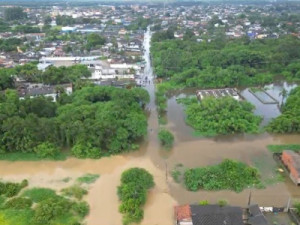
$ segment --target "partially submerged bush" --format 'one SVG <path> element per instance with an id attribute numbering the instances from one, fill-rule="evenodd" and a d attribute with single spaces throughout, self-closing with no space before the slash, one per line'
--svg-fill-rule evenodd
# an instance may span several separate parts
<path id="1" fill-rule="evenodd" d="M 185 184 L 188 189 L 192 191 L 196 191 L 200 189 L 209 190 L 231 190 L 239 192 L 246 188 L 250 186 L 257 186 L 260 182 L 260 176 L 256 168 L 250 167 L 243 163 L 232 160 L 226 159 L 221 163 L 217 165 L 191 169 L 186 170 L 184 176 Z"/>
<path id="2" fill-rule="evenodd" d="M 67 196 L 70 197 L 74 197 L 79 200 L 81 200 L 83 196 L 87 194 L 88 193 L 87 190 L 86 190 L 78 185 L 73 185 L 73 186 L 66 188 L 62 189 L 62 193 Z"/>
<path id="3" fill-rule="evenodd" d="M 28 181 L 26 180 L 24 180 L 20 183 L 15 183 L 9 182 L 3 183 L 5 182 L 0 182 L 0 195 L 4 195 L 9 198 L 17 195 L 21 190 L 22 189 L 28 185 Z"/>
<path id="4" fill-rule="evenodd" d="M 60 151 L 54 144 L 47 142 L 45 142 L 38 145 L 38 146 L 34 148 L 34 152 L 39 156 L 37 157 L 44 158 L 54 158 L 58 156 Z"/>
<path id="5" fill-rule="evenodd" d="M 171 148 L 173 144 L 174 140 L 174 135 L 169 131 L 165 129 L 161 129 L 158 134 L 159 142 L 160 140 L 161 145 L 167 148 Z"/>
<path id="6" fill-rule="evenodd" d="M 148 172 L 144 169 L 140 168 L 133 168 L 129 169 L 122 173 L 121 180 L 121 184 L 118 188 L 118 194 L 119 198 L 122 202 L 120 206 L 119 211 L 124 214 L 123 217 L 123 224 L 137 223 L 141 221 L 143 217 L 143 211 L 140 207 L 145 204 L 147 196 L 147 191 L 154 186 L 153 176 Z"/>

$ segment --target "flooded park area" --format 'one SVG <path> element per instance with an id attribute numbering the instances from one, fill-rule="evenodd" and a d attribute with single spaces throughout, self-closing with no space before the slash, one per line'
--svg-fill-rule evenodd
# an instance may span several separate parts
<path id="1" fill-rule="evenodd" d="M 134 152 L 103 158 L 97 160 L 68 158 L 64 161 L 48 161 L 16 162 L 0 161 L 0 175 L 3 180 L 16 181 L 27 179 L 32 186 L 39 187 L 48 187 L 58 190 L 66 186 L 64 178 L 74 179 L 88 173 L 101 175 L 95 183 L 90 185 L 89 192 L 85 199 L 89 203 L 91 210 L 85 222 L 89 225 L 122 225 L 122 217 L 118 209 L 120 204 L 117 194 L 117 187 L 120 183 L 120 176 L 124 170 L 134 167 L 141 167 L 147 169 L 154 177 L 155 187 L 151 189 L 144 210 L 144 218 L 141 225 L 170 225 L 174 224 L 173 211 L 175 204 L 196 203 L 203 200 L 207 200 L 211 203 L 216 203 L 222 199 L 227 200 L 229 204 L 243 206 L 247 205 L 250 192 L 252 193 L 252 201 L 263 206 L 286 206 L 290 197 L 294 199 L 300 199 L 299 187 L 295 186 L 287 177 L 284 182 L 274 182 L 261 189 L 247 189 L 239 193 L 231 191 L 219 191 L 215 192 L 202 190 L 195 192 L 187 191 L 183 185 L 175 182 L 171 176 L 171 172 L 177 164 L 182 164 L 184 168 L 200 167 L 218 163 L 227 158 L 238 160 L 260 168 L 262 179 L 272 179 L 273 170 L 277 166 L 271 154 L 267 149 L 267 145 L 274 144 L 300 144 L 300 135 L 272 135 L 265 133 L 254 135 L 243 134 L 239 135 L 221 136 L 207 138 L 195 136 L 192 128 L 186 125 L 183 105 L 177 103 L 176 99 L 187 95 L 187 93 L 178 92 L 169 96 L 166 116 L 168 121 L 166 126 L 175 136 L 174 146 L 169 152 L 162 148 L 157 138 L 159 127 L 154 97 L 155 87 L 152 81 L 146 88 L 150 95 L 150 102 L 147 107 L 149 112 L 148 123 L 148 134 L 140 145 L 140 149 Z M 267 117 L 263 122 L 267 123 L 270 119 L 279 115 L 280 111 L 277 105 L 261 106 L 259 101 L 246 90 L 241 90 L 242 96 L 256 106 L 255 114 Z M 152 75 L 149 56 L 149 47 L 150 35 L 148 32 L 145 36 L 145 58 L 147 63 L 144 74 L 148 74 L 148 80 Z M 268 91 L 281 102 L 280 87 L 275 84 Z M 196 95 L 194 90 L 189 93 Z"/>

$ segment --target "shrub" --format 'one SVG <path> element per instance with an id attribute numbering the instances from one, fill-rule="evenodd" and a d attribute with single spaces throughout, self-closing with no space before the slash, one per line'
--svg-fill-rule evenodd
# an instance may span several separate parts
<path id="1" fill-rule="evenodd" d="M 202 200 L 204 201 L 200 201 L 199 204 L 200 205 L 208 205 L 209 204 L 208 200 Z"/>
<path id="2" fill-rule="evenodd" d="M 180 181 L 181 172 L 179 170 L 175 169 L 173 170 L 172 170 L 171 174 L 173 178 L 175 181 L 175 182 L 179 183 Z"/>
<path id="3" fill-rule="evenodd" d="M 36 224 L 50 224 L 50 221 L 55 219 L 64 214 L 67 213 L 72 204 L 71 202 L 64 198 L 60 197 L 61 198 L 50 198 L 43 201 L 39 203 L 35 209 L 35 214 L 33 218 L 33 223 Z"/>
<path id="4" fill-rule="evenodd" d="M 3 183 L 5 182 L 0 182 L 0 195 L 5 195 L 7 197 L 12 197 L 17 195 L 21 190 L 22 189 L 28 185 L 28 181 L 26 180 L 24 180 L 20 183 L 15 183 L 9 182 Z"/>
<path id="5" fill-rule="evenodd" d="M 90 184 L 95 182 L 100 176 L 99 174 L 84 174 L 86 175 L 77 178 L 77 182 L 81 183 L 85 183 Z"/>
<path id="6" fill-rule="evenodd" d="M 77 202 L 79 203 L 74 203 L 72 206 L 72 208 L 75 212 L 77 214 L 81 217 L 83 218 L 84 217 L 88 215 L 89 211 L 89 205 L 85 202 Z"/>
<path id="7" fill-rule="evenodd" d="M 220 200 L 219 199 L 218 204 L 220 207 L 224 207 L 224 206 L 228 205 L 228 202 L 225 200 Z"/>
<path id="8" fill-rule="evenodd" d="M 79 200 L 81 200 L 83 196 L 87 194 L 88 193 L 87 190 L 86 190 L 81 187 L 77 185 L 73 185 L 73 186 L 66 188 L 62 189 L 62 193 L 67 196 L 72 197 L 74 197 L 78 199 Z"/>
<path id="9" fill-rule="evenodd" d="M 257 186 L 260 182 L 259 175 L 257 169 L 250 167 L 243 163 L 227 159 L 218 165 L 211 166 L 200 168 L 190 169 L 186 170 L 184 175 L 185 183 L 187 188 L 192 191 L 196 191 L 200 188 L 206 190 L 232 190 L 238 192 L 242 191 L 243 189 L 253 185 Z"/>
<path id="10" fill-rule="evenodd" d="M 6 200 L 7 199 L 2 196 L 0 196 L 0 209 L 5 202 Z"/>
<path id="11" fill-rule="evenodd" d="M 47 188 L 34 188 L 26 190 L 25 190 L 22 196 L 30 198 L 33 202 L 38 203 L 49 199 L 58 197 L 54 190 Z"/>
<path id="12" fill-rule="evenodd" d="M 160 141 L 161 145 L 167 148 L 173 147 L 172 146 L 174 141 L 174 137 L 172 133 L 165 129 L 161 129 L 158 134 L 158 138 Z"/>
<path id="13" fill-rule="evenodd" d="M 138 184 L 147 189 L 149 189 L 153 187 L 154 185 L 153 177 L 149 172 L 142 168 L 131 168 L 122 173 L 121 178 L 121 183 L 130 183 L 132 182 Z"/>
<path id="14" fill-rule="evenodd" d="M 147 195 L 147 190 L 154 186 L 153 176 L 144 169 L 140 168 L 132 168 L 123 172 L 121 178 L 121 184 L 118 188 L 118 194 L 119 198 L 122 202 L 119 208 L 119 211 L 124 214 L 123 219 L 123 224 L 138 223 L 142 220 L 143 216 L 143 211 L 140 207 L 145 204 Z"/>
<path id="15" fill-rule="evenodd" d="M 44 158 L 54 158 L 58 156 L 60 152 L 60 151 L 54 144 L 47 142 L 45 142 L 38 145 L 38 146 L 34 148 L 34 152 L 39 156 L 37 157 Z"/>
<path id="16" fill-rule="evenodd" d="M 9 200 L 4 204 L 4 208 L 8 208 L 21 209 L 26 209 L 31 207 L 33 202 L 32 201 L 31 199 L 22 197 L 15 197 L 17 198 L 13 198 Z"/>
<path id="17" fill-rule="evenodd" d="M 79 144 L 74 145 L 71 151 L 74 156 L 78 158 L 91 158 L 96 159 L 101 157 L 101 150 L 98 148 L 92 147 L 91 144 L 87 143 L 88 144 L 83 144 L 79 143 Z"/>

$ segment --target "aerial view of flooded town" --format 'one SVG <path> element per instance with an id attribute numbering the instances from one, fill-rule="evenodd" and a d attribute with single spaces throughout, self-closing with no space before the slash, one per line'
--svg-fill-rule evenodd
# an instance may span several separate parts
<path id="1" fill-rule="evenodd" d="M 168 0 L 137 1 L 65 0 L 0 0 L 0 225 L 238 225 L 300 225 L 300 1 L 278 0 L 271 1 L 251 0 L 210 1 Z"/>

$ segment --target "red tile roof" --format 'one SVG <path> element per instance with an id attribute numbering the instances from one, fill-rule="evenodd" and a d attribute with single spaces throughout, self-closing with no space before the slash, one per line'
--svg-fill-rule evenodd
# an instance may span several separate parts
<path id="1" fill-rule="evenodd" d="M 190 219 L 191 221 L 191 210 L 189 205 L 183 205 L 181 206 L 175 206 L 175 216 L 177 221 L 186 220 Z"/>

